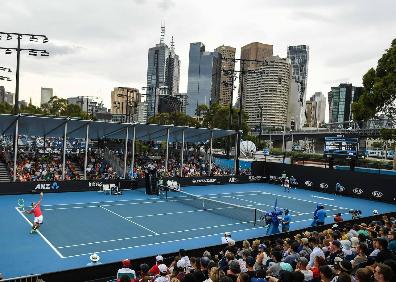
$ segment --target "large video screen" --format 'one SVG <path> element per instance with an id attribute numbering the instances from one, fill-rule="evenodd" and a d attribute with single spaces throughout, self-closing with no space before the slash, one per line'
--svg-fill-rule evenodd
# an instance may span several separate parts
<path id="1" fill-rule="evenodd" d="M 324 155 L 329 156 L 351 157 L 356 157 L 358 152 L 359 146 L 358 138 L 333 137 L 325 137 Z"/>

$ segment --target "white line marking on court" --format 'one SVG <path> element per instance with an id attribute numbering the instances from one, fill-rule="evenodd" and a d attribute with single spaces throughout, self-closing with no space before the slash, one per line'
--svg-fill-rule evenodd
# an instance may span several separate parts
<path id="1" fill-rule="evenodd" d="M 323 197 L 319 196 L 312 195 L 311 194 L 312 198 L 317 198 L 327 200 L 334 201 L 334 199 L 332 198 Z"/>
<path id="2" fill-rule="evenodd" d="M 65 258 L 55 247 L 39 230 L 36 230 L 36 231 L 42 238 L 55 252 L 60 258 Z M 30 226 L 34 226 L 33 225 L 27 217 L 20 211 L 18 207 L 15 207 L 15 208 L 20 215 L 28 222 Z"/>
<path id="3" fill-rule="evenodd" d="M 120 214 L 114 212 L 102 206 L 99 206 L 103 209 L 121 218 L 138 226 L 156 235 L 160 235 L 158 233 L 146 227 L 131 220 L 125 217 L 120 215 Z"/>
<path id="4" fill-rule="evenodd" d="M 263 195 L 270 195 L 278 197 L 286 198 L 300 201 L 312 203 L 317 203 L 317 201 L 308 200 L 304 199 L 297 198 L 295 197 L 278 194 L 271 193 L 267 192 L 259 191 L 250 191 L 245 193 L 257 193 Z M 331 207 L 332 207 L 340 209 L 348 209 L 346 208 L 334 205 L 328 204 L 325 205 Z M 231 193 L 221 193 L 218 195 L 226 195 Z"/>
<path id="5" fill-rule="evenodd" d="M 164 232 L 159 234 L 158 235 L 159 236 L 173 234 L 187 232 L 202 230 L 208 229 L 212 229 L 222 227 L 229 227 L 244 224 L 248 224 L 252 222 L 237 222 L 235 223 L 221 224 L 217 225 L 200 227 L 194 228 L 175 231 Z M 129 237 L 107 240 L 92 242 L 84 243 L 69 245 L 61 246 L 57 246 L 58 249 L 77 247 L 89 245 L 105 243 L 119 241 L 123 241 L 142 238 L 152 237 L 157 235 L 153 235 L 149 234 L 150 235 L 145 235 Z M 206 235 L 201 235 L 204 236 Z"/>
<path id="6" fill-rule="evenodd" d="M 152 243 L 139 245 L 137 246 L 132 246 L 117 248 L 108 250 L 98 251 L 95 253 L 104 253 L 116 251 L 125 250 L 135 248 L 150 246 L 156 245 L 165 244 L 183 241 L 195 239 L 199 239 L 203 238 L 217 236 L 225 234 L 223 233 L 214 233 L 216 234 L 212 234 L 197 236 L 185 238 L 172 240 L 159 242 Z M 234 233 L 236 232 L 240 232 L 245 231 L 258 229 L 263 227 L 252 227 L 254 228 L 238 229 L 240 230 L 229 231 Z M 67 256 L 67 258 L 71 258 L 75 257 L 86 256 L 92 254 L 92 252 L 88 253 L 80 254 L 75 255 Z"/>

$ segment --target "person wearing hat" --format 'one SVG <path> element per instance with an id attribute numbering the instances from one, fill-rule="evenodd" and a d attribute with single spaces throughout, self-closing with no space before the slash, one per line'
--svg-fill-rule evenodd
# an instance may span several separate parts
<path id="1" fill-rule="evenodd" d="M 334 267 L 335 276 L 332 281 L 341 281 L 339 280 L 345 281 L 341 279 L 344 276 L 350 276 L 350 272 L 352 271 L 352 265 L 350 261 L 344 259 L 338 258 L 335 259 L 333 269 Z"/>
<path id="2" fill-rule="evenodd" d="M 86 265 L 88 266 L 92 266 L 101 264 L 99 255 L 98 256 L 95 252 L 91 255 L 90 256 L 90 262 Z"/>
<path id="3" fill-rule="evenodd" d="M 327 215 L 324 209 L 324 206 L 321 205 L 319 208 L 319 209 L 316 213 L 316 225 L 319 226 L 324 225 L 325 221 L 325 219 L 327 216 Z"/>
<path id="4" fill-rule="evenodd" d="M 43 191 L 42 193 L 41 191 L 39 201 L 38 199 L 37 203 L 32 202 L 31 205 L 31 209 L 30 211 L 26 211 L 23 213 L 30 214 L 34 214 L 34 220 L 30 234 L 37 232 L 37 231 L 42 223 L 43 223 L 43 215 L 41 209 L 41 204 L 43 197 Z"/>
<path id="5" fill-rule="evenodd" d="M 307 269 L 307 267 L 309 262 L 305 257 L 301 257 L 297 260 L 296 271 L 299 271 L 304 274 L 304 281 L 311 281 L 313 278 L 313 273 L 312 271 Z"/>
<path id="6" fill-rule="evenodd" d="M 355 254 L 352 252 L 351 247 L 351 241 L 347 240 L 342 240 L 340 241 L 342 248 L 342 250 L 344 254 L 345 259 L 350 261 L 351 260 L 355 257 Z"/>
<path id="7" fill-rule="evenodd" d="M 231 233 L 229 232 L 225 232 L 223 237 L 221 239 L 222 244 L 226 244 L 233 243 L 235 244 L 235 242 L 231 237 Z"/>
<path id="8" fill-rule="evenodd" d="M 343 221 L 342 214 L 340 213 L 338 213 L 334 215 L 334 222 L 338 223 Z"/>
<path id="9" fill-rule="evenodd" d="M 152 275 L 158 275 L 160 274 L 160 270 L 159 270 L 158 266 L 163 263 L 163 257 L 161 255 L 157 255 L 155 259 L 156 259 L 156 264 L 151 267 L 149 271 L 149 274 Z"/>
<path id="10" fill-rule="evenodd" d="M 240 265 L 237 260 L 231 260 L 228 265 L 228 269 L 226 273 L 226 276 L 232 279 L 233 282 L 236 282 L 238 277 L 238 275 L 241 271 Z"/>
<path id="11" fill-rule="evenodd" d="M 170 278 L 168 274 L 168 269 L 166 265 L 164 264 L 159 264 L 158 266 L 159 272 L 159 276 L 158 274 L 154 280 L 154 282 L 170 282 Z"/>
<path id="12" fill-rule="evenodd" d="M 288 232 L 290 228 L 291 216 L 289 215 L 289 211 L 290 210 L 286 209 L 285 208 L 284 213 L 285 214 L 282 221 L 282 232 Z"/>
<path id="13" fill-rule="evenodd" d="M 128 277 L 130 282 L 134 281 L 136 279 L 136 275 L 135 271 L 130 268 L 131 267 L 131 263 L 129 259 L 125 259 L 123 260 L 122 261 L 122 268 L 120 268 L 117 272 L 117 282 L 120 282 L 122 276 L 126 276 Z"/>

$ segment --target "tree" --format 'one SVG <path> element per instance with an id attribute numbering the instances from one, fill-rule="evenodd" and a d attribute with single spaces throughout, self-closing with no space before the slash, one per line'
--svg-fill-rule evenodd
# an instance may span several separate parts
<path id="1" fill-rule="evenodd" d="M 175 112 L 177 113 L 162 113 L 150 118 L 149 123 L 165 125 L 186 126 L 195 127 L 199 127 L 199 122 L 195 119 L 185 114 L 180 112 Z"/>
<path id="2" fill-rule="evenodd" d="M 393 147 L 394 156 L 393 163 L 393 170 L 396 170 L 396 129 L 392 129 L 383 128 L 380 132 L 381 137 L 386 145 L 386 149 L 389 144 L 391 148 Z M 385 155 L 386 160 L 387 159 L 387 155 Z M 384 153 L 387 154 L 387 152 Z"/>
<path id="3" fill-rule="evenodd" d="M 0 105 L 0 114 L 10 114 L 12 112 L 13 108 L 13 106 L 8 104 L 9 103 L 1 102 Z"/>
<path id="4" fill-rule="evenodd" d="M 352 104 L 352 110 L 353 116 L 356 121 L 360 121 L 367 120 L 376 116 L 377 114 L 382 113 L 392 120 L 396 119 L 396 37 L 392 42 L 390 48 L 386 50 L 386 51 L 378 61 L 376 69 L 370 68 L 367 73 L 363 77 L 363 85 L 364 89 L 362 94 L 358 101 Z M 383 140 L 396 140 L 395 134 L 388 136 L 389 133 L 381 132 L 381 136 L 384 133 Z M 396 170 L 396 153 L 395 155 L 393 165 L 394 170 Z"/>
<path id="5" fill-rule="evenodd" d="M 357 121 L 370 119 L 380 112 L 384 113 L 391 118 L 395 118 L 396 110 L 395 99 L 396 101 L 396 37 L 392 42 L 391 46 L 382 56 L 378 61 L 376 69 L 370 68 L 363 77 L 363 85 L 364 89 L 362 95 L 357 102 L 353 103 L 352 108 L 352 112 L 355 120 Z"/>
<path id="6" fill-rule="evenodd" d="M 66 114 L 67 104 L 67 100 L 62 98 L 56 97 L 58 96 L 53 96 L 48 102 L 48 103 L 42 105 L 44 112 L 47 114 L 58 116 L 63 116 L 65 112 Z"/>

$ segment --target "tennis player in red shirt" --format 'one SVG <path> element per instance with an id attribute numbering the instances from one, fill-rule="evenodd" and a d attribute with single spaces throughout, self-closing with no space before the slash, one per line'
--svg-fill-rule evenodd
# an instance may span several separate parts
<path id="1" fill-rule="evenodd" d="M 43 192 L 41 192 L 39 201 L 36 203 L 32 202 L 32 209 L 29 211 L 24 212 L 30 214 L 34 213 L 34 222 L 32 228 L 32 229 L 30 232 L 31 234 L 37 231 L 37 230 L 43 222 L 43 215 L 40 206 L 41 202 L 43 198 Z"/>

